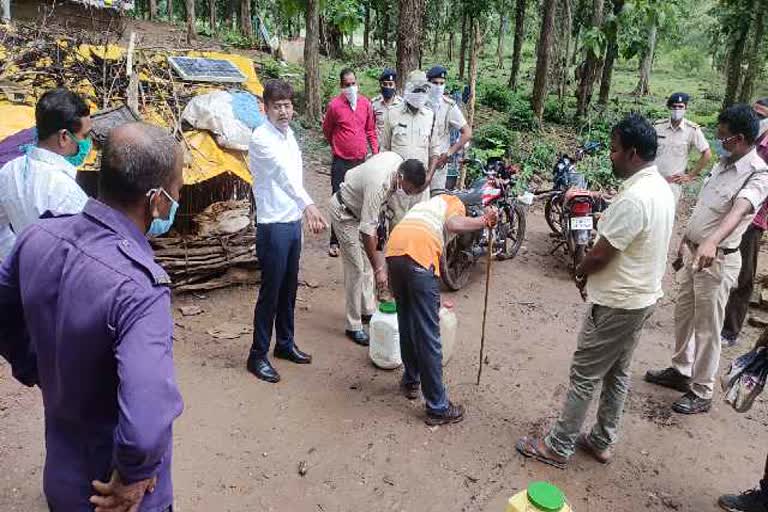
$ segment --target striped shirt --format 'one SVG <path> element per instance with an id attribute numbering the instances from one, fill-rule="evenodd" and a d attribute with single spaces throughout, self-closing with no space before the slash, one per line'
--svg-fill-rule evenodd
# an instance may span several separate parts
<path id="1" fill-rule="evenodd" d="M 445 244 L 445 223 L 452 217 L 465 215 L 465 207 L 459 198 L 449 195 L 439 195 L 429 200 L 414 205 L 406 214 L 402 221 L 395 226 L 389 238 L 387 250 L 387 257 L 402 256 L 408 256 L 425 269 L 432 269 L 439 277 L 439 263 Z"/>

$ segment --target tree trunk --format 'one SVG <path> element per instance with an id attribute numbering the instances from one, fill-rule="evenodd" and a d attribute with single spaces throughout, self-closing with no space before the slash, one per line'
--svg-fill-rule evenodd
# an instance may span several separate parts
<path id="1" fill-rule="evenodd" d="M 640 96 L 645 96 L 650 94 L 650 89 L 649 85 L 652 66 L 655 50 L 657 35 L 657 27 L 655 21 L 649 29 L 648 38 L 648 46 L 640 61 L 639 68 L 639 80 L 634 93 Z"/>
<path id="2" fill-rule="evenodd" d="M 167 12 L 169 23 L 173 24 L 173 13 L 174 9 L 173 4 L 173 0 L 167 0 Z"/>
<path id="3" fill-rule="evenodd" d="M 240 12 L 241 29 L 242 33 L 245 37 L 250 38 L 253 36 L 253 31 L 251 11 L 251 0 L 241 0 L 241 14 Z"/>
<path id="4" fill-rule="evenodd" d="M 453 57 L 454 48 L 455 40 L 455 33 L 452 29 L 449 34 L 448 47 L 448 61 L 452 63 Z"/>
<path id="5" fill-rule="evenodd" d="M 196 40 L 195 10 L 195 0 L 185 0 L 186 19 L 187 29 L 187 42 L 189 43 L 192 41 Z"/>
<path id="6" fill-rule="evenodd" d="M 367 54 L 369 51 L 369 43 L 371 22 L 370 7 L 369 2 L 366 2 L 364 6 L 365 11 L 364 26 L 364 38 L 363 42 L 364 44 L 364 52 Z"/>
<path id="7" fill-rule="evenodd" d="M 561 110 L 564 111 L 564 105 L 563 100 L 565 97 L 568 84 L 570 65 L 572 31 L 573 23 L 573 6 L 570 0 L 563 0 L 562 6 L 565 20 L 562 35 L 565 41 L 565 45 L 559 57 L 558 95 L 561 106 Z"/>
<path id="8" fill-rule="evenodd" d="M 618 36 L 618 25 L 609 40 L 606 50 L 604 65 L 601 78 L 601 82 L 598 103 L 603 106 L 607 105 L 609 99 L 612 82 L 612 76 L 615 63 L 619 53 Z M 613 0 L 613 13 L 616 18 L 620 15 L 624 8 L 625 0 Z"/>
<path id="9" fill-rule="evenodd" d="M 509 80 L 509 87 L 513 89 L 517 89 L 518 83 L 518 79 L 522 49 L 525 33 L 525 13 L 527 0 L 516 0 L 515 23 L 515 30 L 513 52 L 510 77 Z"/>
<path id="10" fill-rule="evenodd" d="M 500 20 L 497 41 L 497 69 L 504 69 L 503 57 L 504 49 L 504 40 L 503 36 L 506 23 L 506 15 L 502 13 L 500 16 Z"/>
<path id="11" fill-rule="evenodd" d="M 316 124 L 320 122 L 321 116 L 321 101 L 320 84 L 319 61 L 319 44 L 320 0 L 307 0 L 305 15 L 305 24 L 306 32 L 305 36 L 304 55 L 305 77 L 304 76 L 306 111 L 306 117 L 311 123 Z"/>
<path id="12" fill-rule="evenodd" d="M 462 15 L 461 34 L 459 62 L 459 80 L 464 80 L 465 74 L 465 60 L 468 34 L 467 33 L 468 28 L 467 25 L 467 19 L 468 17 L 462 5 Z"/>
<path id="13" fill-rule="evenodd" d="M 433 38 L 432 53 L 436 55 L 439 49 L 440 37 L 439 39 L 440 33 L 440 29 L 439 22 L 437 22 L 435 28 Z"/>
<path id="14" fill-rule="evenodd" d="M 385 9 L 384 21 L 383 24 L 384 28 L 383 33 L 383 42 L 384 46 L 383 47 L 385 52 L 390 49 L 390 42 L 389 38 L 390 30 L 389 31 L 390 23 L 390 13 L 389 9 Z"/>
<path id="15" fill-rule="evenodd" d="M 556 6 L 556 0 L 543 0 L 543 8 L 541 29 L 537 47 L 537 61 L 533 92 L 531 103 L 535 118 L 541 125 L 544 103 L 547 93 L 547 78 L 550 65 Z"/>
<path id="16" fill-rule="evenodd" d="M 149 19 L 154 21 L 157 17 L 157 0 L 149 0 Z"/>
<path id="17" fill-rule="evenodd" d="M 739 101 L 743 103 L 750 103 L 754 92 L 754 85 L 756 76 L 758 76 L 765 61 L 762 57 L 760 50 L 764 41 L 765 31 L 765 16 L 766 8 L 758 9 L 757 10 L 752 31 L 752 40 L 748 54 L 748 65 L 739 97 Z"/>
<path id="18" fill-rule="evenodd" d="M 399 18 L 397 36 L 397 72 L 398 86 L 402 91 L 407 75 L 412 71 L 418 69 L 420 54 L 420 46 L 422 39 L 422 26 L 425 8 L 425 0 L 399 0 Z"/>
<path id="19" fill-rule="evenodd" d="M 211 32 L 214 36 L 217 31 L 217 23 L 216 0 L 209 0 L 209 21 Z"/>
<path id="20" fill-rule="evenodd" d="M 591 99 L 595 82 L 602 63 L 602 55 L 587 50 L 586 60 L 581 64 L 580 81 L 577 90 L 577 107 L 576 118 L 580 119 L 586 116 Z M 592 11 L 591 24 L 593 28 L 599 28 L 603 23 L 603 18 L 604 0 L 593 0 Z"/>
<path id="21" fill-rule="evenodd" d="M 469 82 L 470 94 L 467 106 L 467 122 L 470 127 L 473 127 L 475 116 L 477 81 L 480 53 L 483 43 L 479 17 L 472 17 L 470 24 L 471 44 L 469 66 Z M 464 189 L 466 178 L 466 167 L 462 165 L 459 183 L 459 187 Z"/>

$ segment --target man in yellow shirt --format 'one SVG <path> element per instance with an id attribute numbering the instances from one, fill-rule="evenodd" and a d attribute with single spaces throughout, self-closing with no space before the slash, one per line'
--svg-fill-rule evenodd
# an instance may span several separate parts
<path id="1" fill-rule="evenodd" d="M 396 225 L 390 236 L 387 249 L 387 260 L 390 287 L 396 300 L 400 339 L 401 354 L 404 367 L 402 386 L 405 396 L 410 399 L 417 399 L 420 386 L 425 397 L 428 425 L 438 425 L 460 422 L 464 417 L 464 407 L 449 402 L 442 380 L 442 350 L 439 325 L 440 294 L 439 289 L 439 262 L 449 233 L 471 232 L 496 225 L 498 215 L 495 209 L 488 209 L 482 217 L 467 217 L 464 205 L 458 197 L 447 195 L 439 195 L 427 201 L 416 204 L 408 211 L 402 221 Z"/>

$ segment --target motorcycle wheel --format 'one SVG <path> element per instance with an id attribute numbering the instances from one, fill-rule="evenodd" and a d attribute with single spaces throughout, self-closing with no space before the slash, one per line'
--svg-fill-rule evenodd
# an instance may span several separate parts
<path id="1" fill-rule="evenodd" d="M 503 240 L 495 253 L 495 257 L 499 260 L 505 260 L 514 258 L 519 251 L 525 238 L 526 224 L 526 213 L 524 208 L 519 203 L 513 206 L 504 208 L 499 212 L 499 220 L 496 226 L 495 231 L 496 240 Z"/>
<path id="2" fill-rule="evenodd" d="M 563 234 L 562 218 L 563 208 L 563 194 L 556 194 L 548 198 L 545 204 L 545 219 L 552 232 L 556 234 Z"/>
<path id="3" fill-rule="evenodd" d="M 586 255 L 587 251 L 587 246 L 584 244 L 578 244 L 574 246 L 573 255 L 573 272 L 575 276 L 576 270 Z"/>
<path id="4" fill-rule="evenodd" d="M 458 291 L 466 285 L 470 277 L 473 261 L 469 261 L 459 245 L 459 237 L 454 237 L 446 246 L 441 257 L 440 264 L 440 272 L 442 281 L 447 288 L 452 291 Z"/>

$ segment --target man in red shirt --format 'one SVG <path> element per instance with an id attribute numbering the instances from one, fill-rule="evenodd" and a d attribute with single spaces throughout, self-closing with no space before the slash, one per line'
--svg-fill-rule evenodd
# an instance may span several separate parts
<path id="1" fill-rule="evenodd" d="M 329 102 L 323 124 L 324 135 L 331 147 L 333 157 L 331 171 L 332 194 L 337 192 L 348 170 L 361 164 L 368 154 L 368 144 L 373 154 L 379 153 L 379 147 L 372 105 L 366 97 L 359 95 L 355 74 L 349 67 L 340 71 L 340 81 L 341 93 Z M 339 253 L 338 241 L 335 232 L 331 229 L 329 255 L 336 258 Z"/>

